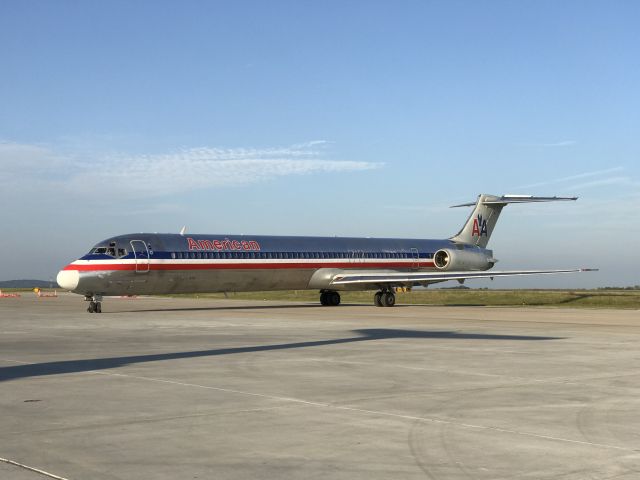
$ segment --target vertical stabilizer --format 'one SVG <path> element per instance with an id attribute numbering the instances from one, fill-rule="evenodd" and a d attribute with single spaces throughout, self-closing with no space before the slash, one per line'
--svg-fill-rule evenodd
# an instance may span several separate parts
<path id="1" fill-rule="evenodd" d="M 480 194 L 475 204 L 466 204 L 458 206 L 465 206 L 474 205 L 475 207 L 472 212 L 467 221 L 458 234 L 450 239 L 454 241 L 463 243 L 476 245 L 485 248 L 487 245 L 501 211 L 505 204 L 495 203 L 486 204 L 485 201 L 497 201 L 502 197 L 484 194 Z"/>
<path id="2" fill-rule="evenodd" d="M 451 238 L 452 241 L 475 245 L 482 247 L 486 247 L 502 209 L 508 204 L 513 203 L 534 203 L 556 201 L 575 201 L 578 197 L 538 197 L 527 195 L 508 195 L 498 196 L 481 194 L 475 203 L 470 203 L 452 206 L 456 207 L 475 206 L 469 218 L 458 234 Z"/>

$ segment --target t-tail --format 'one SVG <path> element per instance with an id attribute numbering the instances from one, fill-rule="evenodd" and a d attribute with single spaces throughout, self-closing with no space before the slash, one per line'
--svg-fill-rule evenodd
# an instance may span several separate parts
<path id="1" fill-rule="evenodd" d="M 467 221 L 458 234 L 452 237 L 451 240 L 462 243 L 476 245 L 482 247 L 486 247 L 502 210 L 507 204 L 516 203 L 529 203 L 559 201 L 575 201 L 578 197 L 538 197 L 526 195 L 509 195 L 497 196 L 485 194 L 481 194 L 475 203 L 468 203 L 452 206 L 452 208 L 473 206 L 475 207 Z"/>

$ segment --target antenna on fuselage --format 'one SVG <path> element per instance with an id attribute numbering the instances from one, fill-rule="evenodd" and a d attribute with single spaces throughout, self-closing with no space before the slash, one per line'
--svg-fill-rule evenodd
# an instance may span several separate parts
<path id="1" fill-rule="evenodd" d="M 184 236 L 184 235 L 186 232 L 186 226 L 183 226 L 181 230 L 180 231 L 180 235 L 183 236 Z"/>

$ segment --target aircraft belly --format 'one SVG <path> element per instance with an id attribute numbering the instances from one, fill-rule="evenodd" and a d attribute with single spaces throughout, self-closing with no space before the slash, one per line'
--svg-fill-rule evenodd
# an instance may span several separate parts
<path id="1" fill-rule="evenodd" d="M 348 290 L 358 290 L 375 289 L 376 285 L 332 285 L 331 281 L 337 274 L 370 272 L 370 269 L 289 269 L 276 268 L 272 269 L 218 269 L 196 270 L 153 270 L 142 273 L 127 271 L 111 271 L 83 272 L 80 277 L 80 282 L 76 293 L 87 294 L 96 294 L 116 296 L 123 295 L 147 295 L 220 292 L 317 289 Z M 391 269 L 389 270 L 376 270 L 376 272 L 398 272 L 403 270 Z"/>
<path id="2" fill-rule="evenodd" d="M 126 295 L 149 294 L 158 293 L 156 290 L 160 279 L 157 275 L 153 275 L 154 272 L 141 273 L 137 273 L 129 271 L 94 271 L 81 273 L 77 293 L 90 294 L 113 295 Z"/>
<path id="3" fill-rule="evenodd" d="M 190 292 L 197 293 L 231 291 L 250 291 L 273 290 L 302 289 L 306 288 L 313 270 L 305 269 L 222 269 L 218 270 L 196 271 L 178 271 L 166 272 L 168 278 L 162 284 L 173 283 L 174 287 L 171 292 Z"/>
<path id="4" fill-rule="evenodd" d="M 199 293 L 233 291 L 250 291 L 304 289 L 308 287 L 309 281 L 314 269 L 213 269 L 211 270 L 179 270 L 153 271 L 142 273 L 116 271 L 112 272 L 93 272 L 89 275 L 82 275 L 79 293 L 98 293 L 104 295 L 141 295 L 183 293 Z"/>

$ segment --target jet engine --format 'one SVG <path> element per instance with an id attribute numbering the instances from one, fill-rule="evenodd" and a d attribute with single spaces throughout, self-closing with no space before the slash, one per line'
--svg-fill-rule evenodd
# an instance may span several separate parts
<path id="1" fill-rule="evenodd" d="M 464 271 L 475 270 L 482 271 L 487 270 L 493 267 L 496 261 L 492 256 L 492 251 L 488 250 L 462 250 L 440 249 L 434 255 L 434 263 L 437 269 L 445 271 Z"/>

